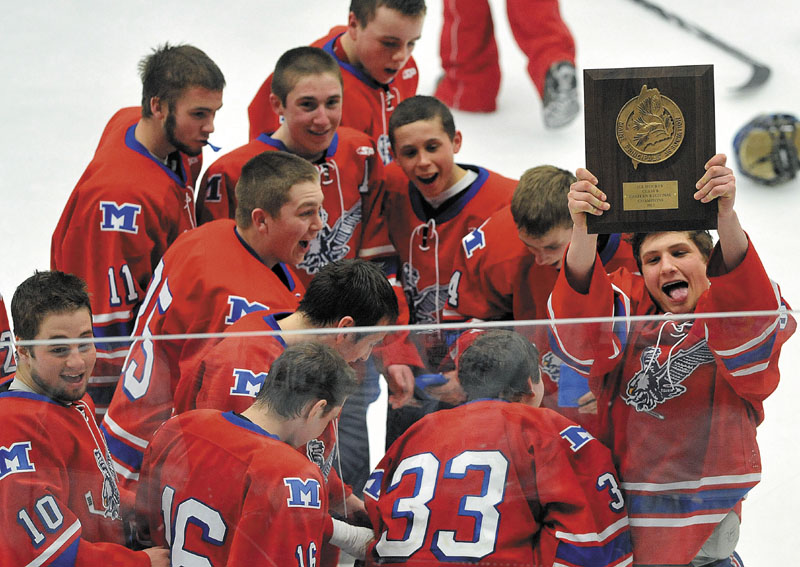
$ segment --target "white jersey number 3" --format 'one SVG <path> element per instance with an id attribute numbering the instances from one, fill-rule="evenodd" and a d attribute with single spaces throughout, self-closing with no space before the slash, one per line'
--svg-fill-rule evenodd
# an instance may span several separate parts
<path id="1" fill-rule="evenodd" d="M 464 478 L 469 470 L 483 472 L 483 493 L 476 495 L 464 495 L 461 499 L 459 509 L 453 511 L 459 515 L 472 518 L 480 528 L 472 541 L 456 541 L 455 531 L 440 530 L 434 535 L 430 550 L 443 561 L 477 561 L 492 553 L 495 549 L 500 517 L 497 507 L 503 500 L 508 467 L 508 461 L 500 451 L 464 451 L 446 463 L 443 477 L 449 479 Z M 375 550 L 381 557 L 408 558 L 423 547 L 430 519 L 429 502 L 435 498 L 440 462 L 432 453 L 424 453 L 403 459 L 395 470 L 386 494 L 397 488 L 405 475 L 416 475 L 414 492 L 411 496 L 400 498 L 394 503 L 393 517 L 409 522 L 402 540 L 389 540 L 385 531 L 376 545 Z"/>

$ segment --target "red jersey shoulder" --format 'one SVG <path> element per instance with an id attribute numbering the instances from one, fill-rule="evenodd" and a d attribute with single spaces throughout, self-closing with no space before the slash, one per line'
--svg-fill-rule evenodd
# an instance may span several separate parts
<path id="1" fill-rule="evenodd" d="M 198 408 L 213 408 L 221 410 L 242 411 L 250 406 L 266 380 L 272 363 L 285 350 L 285 344 L 279 336 L 234 336 L 226 337 L 211 347 L 205 355 L 199 358 L 195 372 L 197 376 L 182 376 L 176 395 L 176 409 L 184 387 L 193 383 L 197 385 L 197 391 L 187 397 L 192 398 Z M 265 312 L 255 312 L 244 316 L 224 331 L 228 334 L 246 332 L 260 333 L 277 331 L 273 318 Z"/>
<path id="2" fill-rule="evenodd" d="M 242 168 L 251 159 L 262 152 L 278 149 L 266 143 L 259 137 L 241 146 L 222 156 L 210 165 L 204 174 L 197 193 L 196 216 L 199 224 L 204 224 L 213 220 L 228 218 L 234 218 L 236 205 L 235 188 L 241 175 Z"/>

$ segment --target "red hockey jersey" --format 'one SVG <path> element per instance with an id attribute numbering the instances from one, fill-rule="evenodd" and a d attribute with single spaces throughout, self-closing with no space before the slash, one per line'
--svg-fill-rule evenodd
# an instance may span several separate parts
<path id="1" fill-rule="evenodd" d="M 287 266 L 278 263 L 273 269 L 268 268 L 238 234 L 232 220 L 220 220 L 202 226 L 180 237 L 168 251 L 156 269 L 136 322 L 135 340 L 125 361 L 120 381 L 102 426 L 123 485 L 137 481 L 143 451 L 158 426 L 173 413 L 173 398 L 182 368 L 191 366 L 208 339 L 182 339 L 152 340 L 152 336 L 220 332 L 247 313 L 262 310 L 273 312 L 294 311 L 304 289 Z"/>
<path id="2" fill-rule="evenodd" d="M 380 157 L 386 165 L 392 160 L 388 132 L 388 123 L 392 112 L 401 101 L 416 95 L 418 80 L 417 68 L 412 56 L 388 85 L 379 84 L 357 67 L 341 59 L 333 47 L 340 42 L 339 37 L 345 33 L 346 26 L 336 26 L 329 31 L 328 35 L 314 42 L 311 46 L 322 48 L 334 57 L 340 66 L 343 78 L 343 104 L 341 125 L 353 128 L 370 136 L 376 142 Z M 270 75 L 261 86 L 248 108 L 250 124 L 250 140 L 254 139 L 264 132 L 274 132 L 280 124 L 278 115 L 273 112 L 269 99 L 271 89 L 272 75 Z"/>
<path id="3" fill-rule="evenodd" d="M 14 356 L 13 335 L 9 322 L 6 309 L 2 295 L 0 293 L 0 384 L 4 383 L 9 380 L 11 376 L 16 370 L 16 365 Z"/>
<path id="4" fill-rule="evenodd" d="M 146 554 L 125 548 L 120 509 L 120 496 L 110 456 L 94 417 L 94 408 L 88 395 L 78 402 L 64 405 L 45 396 L 24 391 L 4 391 L 0 396 L 0 498 L 4 512 L 0 516 L 0 566 L 47 565 L 78 567 L 85 565 L 118 565 L 124 567 L 150 567 L 150 560 Z"/>
<path id="5" fill-rule="evenodd" d="M 153 156 L 135 137 L 136 126 L 141 116 L 141 107 L 120 109 L 111 119 L 105 129 L 93 158 L 72 192 L 52 236 L 51 249 L 51 268 L 75 274 L 86 281 L 91 300 L 94 336 L 99 339 L 131 336 L 135 318 L 154 270 L 167 248 L 181 233 L 194 227 L 193 191 L 190 159 L 199 164 L 199 159 L 180 154 L 181 163 L 176 164 L 177 173 Z M 98 341 L 97 360 L 89 388 L 101 418 L 109 403 L 130 343 Z"/>
<path id="6" fill-rule="evenodd" d="M 321 267 L 338 259 L 359 257 L 367 259 L 395 254 L 385 232 L 367 236 L 363 231 L 365 215 L 375 214 L 375 200 L 383 184 L 384 175 L 382 163 L 376 154 L 375 143 L 367 135 L 350 128 L 339 128 L 324 156 L 315 164 L 319 171 L 324 198 L 321 214 L 324 225 L 302 262 L 297 266 L 296 272 L 305 286 Z M 267 134 L 261 134 L 256 139 L 224 156 L 209 166 L 202 181 L 197 202 L 197 214 L 200 223 L 219 218 L 233 218 L 236 206 L 235 187 L 245 163 L 255 156 L 265 151 L 289 151 L 283 143 Z"/>
<path id="7" fill-rule="evenodd" d="M 660 314 L 639 276 L 624 270 L 609 275 L 603 270 L 594 269 L 588 294 L 574 291 L 561 274 L 551 296 L 550 313 L 553 318 L 616 316 L 615 324 L 553 325 L 554 344 L 559 356 L 589 378 L 600 407 L 608 408 L 601 438 L 612 450 L 626 496 L 631 521 L 636 564 L 689 564 L 721 519 L 732 510 L 739 512 L 742 498 L 760 480 L 761 466 L 755 427 L 764 419 L 763 401 L 776 387 L 779 379 L 778 358 L 782 345 L 795 330 L 795 320 L 789 316 L 777 285 L 770 281 L 751 243 L 741 264 L 728 273 L 716 268 L 720 251 L 716 249 L 709 262 L 710 287 L 700 298 L 694 313 L 775 310 L 776 316 L 753 318 L 710 318 L 633 323 L 623 317 Z"/>
<path id="8" fill-rule="evenodd" d="M 561 565 L 598 567 L 630 565 L 631 549 L 628 519 L 609 451 L 581 427 L 550 410 L 496 400 L 480 400 L 449 410 L 440 410 L 421 419 L 393 443 L 368 480 L 364 493 L 377 540 L 366 558 L 374 563 L 382 561 L 421 566 L 454 562 L 465 564 L 517 566 Z"/>
<path id="9" fill-rule="evenodd" d="M 212 410 L 197 410 L 177 416 L 165 423 L 155 436 L 147 450 L 136 504 L 137 518 L 149 527 L 149 536 L 155 544 L 169 546 L 173 565 L 199 564 L 240 566 L 251 565 L 313 565 L 331 527 L 323 481 L 319 469 L 296 450 L 245 418 L 231 412 L 223 413 Z"/>
<path id="10" fill-rule="evenodd" d="M 509 205 L 498 211 L 483 224 L 462 239 L 461 248 L 456 255 L 449 288 L 448 307 L 467 317 L 485 320 L 548 320 L 547 302 L 560 271 L 550 265 L 539 265 L 519 238 Z M 516 330 L 530 337 L 540 350 L 540 365 L 546 393 L 542 404 L 581 424 L 591 432 L 596 432 L 596 414 L 579 413 L 577 399 L 589 390 L 586 378 L 579 375 L 563 363 L 549 347 L 547 323 L 534 326 L 520 327 Z M 610 272 L 623 267 L 635 272 L 637 268 L 630 244 L 619 234 L 612 234 L 598 253 L 605 270 Z M 564 377 L 564 388 L 558 389 L 562 373 Z"/>
<path id="11" fill-rule="evenodd" d="M 449 283 L 452 276 L 453 261 L 461 245 L 462 238 L 481 225 L 492 213 L 509 204 L 517 182 L 480 167 L 465 165 L 460 166 L 476 173 L 477 177 L 470 186 L 429 216 L 424 198 L 417 188 L 411 183 L 397 163 L 386 167 L 386 188 L 381 200 L 381 215 L 370 219 L 370 223 L 384 223 L 401 262 L 400 278 L 407 300 L 411 324 L 427 324 L 464 320 L 458 313 L 446 310 Z M 405 364 L 424 366 L 414 351 L 397 344 L 381 349 L 385 364 Z M 436 350 L 441 349 L 428 344 L 423 349 L 430 347 Z"/>

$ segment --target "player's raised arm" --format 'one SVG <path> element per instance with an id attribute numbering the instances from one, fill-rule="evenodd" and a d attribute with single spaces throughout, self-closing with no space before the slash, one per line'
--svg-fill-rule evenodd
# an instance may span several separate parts
<path id="1" fill-rule="evenodd" d="M 568 195 L 569 210 L 573 221 L 573 229 L 570 244 L 566 254 L 565 273 L 572 287 L 579 291 L 587 292 L 592 269 L 597 253 L 597 235 L 588 234 L 586 215 L 591 214 L 599 216 L 610 208 L 605 195 L 597 186 L 598 180 L 592 173 L 582 167 L 576 171 L 577 181 L 571 185 Z"/>
<path id="2" fill-rule="evenodd" d="M 718 203 L 717 227 L 719 238 L 719 243 L 726 269 L 730 271 L 738 265 L 744 257 L 748 247 L 747 237 L 740 224 L 734 207 L 736 188 L 735 177 L 732 170 L 726 166 L 727 157 L 723 154 L 716 154 L 704 165 L 706 172 L 697 183 L 697 190 L 693 197 L 697 200 L 706 203 L 716 199 Z"/>

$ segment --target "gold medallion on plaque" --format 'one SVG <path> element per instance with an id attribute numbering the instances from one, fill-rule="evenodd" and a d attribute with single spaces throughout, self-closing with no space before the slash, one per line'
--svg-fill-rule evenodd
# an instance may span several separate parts
<path id="1" fill-rule="evenodd" d="M 675 102 L 660 93 L 657 88 L 648 89 L 647 85 L 643 85 L 639 95 L 628 101 L 619 112 L 616 124 L 616 137 L 619 145 L 625 154 L 631 158 L 635 170 L 639 163 L 659 163 L 665 161 L 677 151 L 685 136 L 685 124 L 683 114 Z"/>

